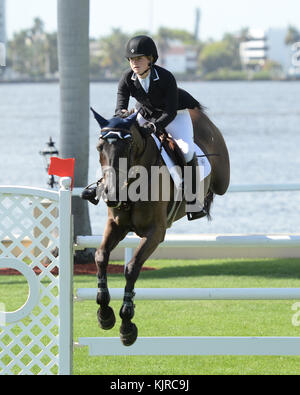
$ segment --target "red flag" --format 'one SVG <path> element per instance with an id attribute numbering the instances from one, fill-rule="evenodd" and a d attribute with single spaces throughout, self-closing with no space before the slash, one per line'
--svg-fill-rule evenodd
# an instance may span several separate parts
<path id="1" fill-rule="evenodd" d="M 72 182 L 71 189 L 73 189 L 73 178 L 74 176 L 75 158 L 63 159 L 56 157 L 51 157 L 50 160 L 50 164 L 48 172 L 49 175 L 55 175 L 61 177 L 70 177 L 72 178 Z"/>

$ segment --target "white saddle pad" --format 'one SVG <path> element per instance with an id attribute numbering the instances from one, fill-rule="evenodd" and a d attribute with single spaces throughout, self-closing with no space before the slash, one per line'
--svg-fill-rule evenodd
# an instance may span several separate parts
<path id="1" fill-rule="evenodd" d="M 204 154 L 202 150 L 194 143 L 195 148 L 195 152 L 198 157 L 199 170 L 200 178 L 200 182 L 206 178 L 210 174 L 211 170 L 211 166 L 206 156 L 203 156 Z M 164 161 L 177 188 L 179 188 L 182 182 L 182 178 L 180 173 L 179 173 L 175 164 L 173 160 L 169 156 L 163 147 L 161 154 Z M 152 133 L 152 136 L 159 150 L 161 145 L 161 144 L 158 138 Z"/>

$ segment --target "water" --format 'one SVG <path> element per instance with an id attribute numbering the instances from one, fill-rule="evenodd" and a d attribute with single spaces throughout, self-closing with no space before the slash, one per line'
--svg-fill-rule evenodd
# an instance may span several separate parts
<path id="1" fill-rule="evenodd" d="M 198 82 L 196 83 L 178 83 L 181 87 L 187 90 L 199 100 L 207 109 L 207 113 L 221 130 L 228 146 L 231 162 L 231 184 L 288 183 L 299 183 L 300 155 L 300 82 Z M 0 86 L 0 185 L 24 185 L 40 187 L 46 187 L 47 178 L 40 153 L 50 135 L 59 144 L 59 84 L 13 84 Z M 300 232 L 299 215 L 300 192 L 266 193 L 229 193 L 222 197 L 217 196 L 212 209 L 213 221 L 208 224 L 206 220 L 190 222 L 183 219 L 174 224 L 168 233 L 261 233 Z M 117 83 L 91 83 L 91 104 L 105 117 L 111 117 L 114 111 Z M 91 115 L 90 135 L 89 181 L 94 182 L 99 173 L 98 158 L 95 147 L 98 139 L 97 126 Z M 102 203 L 96 207 L 90 205 L 90 216 L 94 234 L 101 234 L 105 224 L 106 206 Z"/>

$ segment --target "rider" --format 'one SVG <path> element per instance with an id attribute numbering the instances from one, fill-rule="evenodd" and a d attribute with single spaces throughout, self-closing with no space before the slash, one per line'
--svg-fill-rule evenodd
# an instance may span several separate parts
<path id="1" fill-rule="evenodd" d="M 128 107 L 130 96 L 134 97 L 137 102 L 136 107 L 139 112 L 137 119 L 140 125 L 145 125 L 151 128 L 153 132 L 161 134 L 164 130 L 171 135 L 181 149 L 185 158 L 187 165 L 192 167 L 192 192 L 196 194 L 196 178 L 198 163 L 197 157 L 194 149 L 193 134 L 193 127 L 190 115 L 187 109 L 201 108 L 199 102 L 192 97 L 189 93 L 177 87 L 176 81 L 171 72 L 155 64 L 158 58 L 158 53 L 157 48 L 152 38 L 144 35 L 131 38 L 127 44 L 125 56 L 129 61 L 131 68 L 124 73 L 119 82 L 117 96 L 116 115 L 120 116 L 128 114 Z M 188 213 L 188 219 L 193 220 L 206 216 L 207 214 L 203 206 L 197 198 L 193 203 L 196 209 Z"/>
<path id="2" fill-rule="evenodd" d="M 200 108 L 200 104 L 186 91 L 177 87 L 176 81 L 171 72 L 155 64 L 158 58 L 158 53 L 157 48 L 152 38 L 144 35 L 131 38 L 127 44 L 125 56 L 129 61 L 131 68 L 124 73 L 119 82 L 117 95 L 116 116 L 123 117 L 129 115 L 128 110 L 129 100 L 131 96 L 135 98 L 137 102 L 136 107 L 139 112 L 137 119 L 140 125 L 144 125 L 152 129 L 156 134 L 160 134 L 165 131 L 171 135 L 181 149 L 186 161 L 187 166 L 191 166 L 192 172 L 192 193 L 199 196 L 199 181 L 197 184 L 198 168 L 198 162 L 194 147 L 193 136 L 193 127 L 190 115 L 188 109 Z M 201 201 L 197 198 L 188 204 L 193 205 L 193 211 L 188 213 L 188 219 L 192 220 L 204 217 L 207 213 Z M 84 189 L 82 197 L 96 204 L 94 199 L 96 194 L 96 188 Z M 207 174 L 210 170 L 208 161 L 206 161 L 208 169 Z"/>

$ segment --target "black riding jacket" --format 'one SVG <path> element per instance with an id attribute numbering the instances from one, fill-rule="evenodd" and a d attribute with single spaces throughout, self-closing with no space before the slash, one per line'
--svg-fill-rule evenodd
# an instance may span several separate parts
<path id="1" fill-rule="evenodd" d="M 177 110 L 190 109 L 200 106 L 198 101 L 193 98 L 189 93 L 184 90 L 177 87 L 176 81 L 172 73 L 162 67 L 155 65 L 151 69 L 149 90 L 147 94 L 141 85 L 137 76 L 131 69 L 126 71 L 120 79 L 118 88 L 117 99 L 116 113 L 123 109 L 128 109 L 129 100 L 131 96 L 135 98 L 137 102 L 137 107 L 140 111 L 141 115 L 147 120 L 155 123 L 156 127 L 160 129 L 164 128 L 177 116 Z"/>

